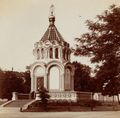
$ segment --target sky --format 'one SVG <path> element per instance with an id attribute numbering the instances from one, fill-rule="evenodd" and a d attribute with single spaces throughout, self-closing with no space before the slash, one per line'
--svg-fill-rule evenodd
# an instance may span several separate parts
<path id="1" fill-rule="evenodd" d="M 80 36 L 81 34 L 86 32 L 87 30 L 85 23 L 86 20 L 93 20 L 97 17 L 95 16 L 104 12 L 104 10 L 105 10 L 109 8 L 109 6 L 113 4 L 120 5 L 120 0 L 0 0 L 0 67 L 4 70 L 10 70 L 13 68 L 18 71 L 23 71 L 27 68 L 26 67 L 33 63 L 35 60 L 33 54 L 34 43 L 40 40 L 43 35 L 47 29 L 49 24 L 48 18 L 49 16 L 50 8 L 51 4 L 54 4 L 55 8 L 55 15 L 56 19 L 55 24 L 58 30 L 62 35 L 67 42 L 70 43 L 71 47 L 74 47 L 75 43 L 75 38 Z M 80 58 L 72 56 L 72 61 L 76 60 L 82 62 L 80 63 L 86 64 L 92 66 L 87 58 L 82 57 Z"/>

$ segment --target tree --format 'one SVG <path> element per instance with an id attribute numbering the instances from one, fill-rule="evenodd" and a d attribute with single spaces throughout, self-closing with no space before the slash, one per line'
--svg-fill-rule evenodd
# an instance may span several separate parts
<path id="1" fill-rule="evenodd" d="M 87 56 L 91 57 L 91 62 L 94 63 L 101 63 L 96 74 L 96 78 L 98 79 L 99 87 L 101 88 L 100 90 L 102 91 L 104 83 L 108 83 L 106 82 L 110 81 L 106 87 L 110 87 L 109 92 L 105 92 L 109 95 L 112 93 L 113 96 L 114 95 L 118 94 L 120 90 L 118 86 L 120 86 L 119 82 L 120 80 L 120 39 L 120 7 L 115 6 L 117 5 L 112 5 L 108 10 L 104 11 L 105 12 L 101 15 L 97 15 L 97 19 L 98 20 L 94 21 L 87 20 L 86 23 L 88 27 L 89 31 L 81 36 L 80 38 L 76 38 L 76 39 L 78 43 L 76 46 L 75 53 L 76 56 L 80 55 Z M 112 89 L 112 88 L 116 88 L 114 89 L 118 92 L 112 92 Z M 115 86 L 110 86 L 111 83 L 115 83 Z M 106 90 L 108 88 L 104 89 Z"/>
<path id="2" fill-rule="evenodd" d="M 29 93 L 31 88 L 31 82 L 30 71 L 25 71 L 23 74 L 22 72 L 23 76 L 24 77 L 22 77 L 24 81 L 23 86 L 23 93 Z"/>
<path id="3" fill-rule="evenodd" d="M 77 91 L 89 91 L 90 89 L 88 85 L 91 77 L 90 78 L 90 74 L 91 70 L 90 67 L 77 62 L 73 62 L 72 64 L 73 64 L 75 68 L 74 81 L 74 89 Z"/>
<path id="4" fill-rule="evenodd" d="M 27 71 L 25 72 L 9 71 L 4 71 L 0 69 L 0 98 L 4 98 L 11 99 L 12 97 L 12 92 L 27 93 L 31 92 L 30 91 L 30 72 Z"/>
<path id="5" fill-rule="evenodd" d="M 12 92 L 17 92 L 21 93 L 22 92 L 23 82 L 22 78 L 20 76 L 22 75 L 18 72 L 12 71 L 6 71 L 4 72 L 5 74 L 4 82 L 2 88 L 4 88 L 4 98 L 11 99 L 12 97 Z"/>

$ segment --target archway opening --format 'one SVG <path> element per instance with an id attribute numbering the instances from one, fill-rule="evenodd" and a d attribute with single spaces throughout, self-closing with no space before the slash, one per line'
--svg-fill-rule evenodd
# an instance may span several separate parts
<path id="1" fill-rule="evenodd" d="M 36 67 L 35 71 L 34 74 L 35 72 L 36 84 L 36 88 L 38 92 L 43 86 L 44 88 L 44 73 L 45 73 L 43 68 L 41 66 L 37 66 L 39 67 Z"/>
<path id="2" fill-rule="evenodd" d="M 50 68 L 49 75 L 49 89 L 52 90 L 59 90 L 60 88 L 60 71 L 58 67 L 56 66 L 54 66 Z"/>

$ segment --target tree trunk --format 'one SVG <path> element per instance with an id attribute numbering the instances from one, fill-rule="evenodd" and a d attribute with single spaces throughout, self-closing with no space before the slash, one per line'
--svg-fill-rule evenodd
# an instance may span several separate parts
<path id="1" fill-rule="evenodd" d="M 113 110 L 115 110 L 114 105 L 115 107 L 114 102 L 114 94 L 113 97 Z"/>
<path id="2" fill-rule="evenodd" d="M 119 94 L 117 94 L 118 102 L 120 105 L 120 101 Z"/>
<path id="3" fill-rule="evenodd" d="M 91 111 L 93 111 L 94 103 L 93 99 L 94 101 L 93 97 L 94 93 L 92 91 L 92 95 L 91 106 Z"/>

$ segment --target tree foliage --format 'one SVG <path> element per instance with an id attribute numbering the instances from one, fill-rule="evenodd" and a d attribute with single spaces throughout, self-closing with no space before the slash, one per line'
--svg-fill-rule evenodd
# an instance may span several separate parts
<path id="1" fill-rule="evenodd" d="M 4 98 L 11 99 L 12 97 L 12 92 L 27 93 L 31 92 L 30 91 L 30 80 L 31 82 L 30 77 L 30 73 L 28 72 L 22 72 L 10 71 L 6 71 L 0 70 L 0 98 Z"/>
<path id="2" fill-rule="evenodd" d="M 75 68 L 74 81 L 74 89 L 77 91 L 89 91 L 90 89 L 89 82 L 90 84 L 91 79 L 90 75 L 91 69 L 90 67 L 77 62 L 73 62 L 72 64 L 73 64 Z"/>
<path id="3" fill-rule="evenodd" d="M 76 46 L 75 53 L 75 55 L 80 55 L 87 56 L 91 57 L 91 62 L 94 63 L 101 63 L 101 67 L 100 65 L 97 73 L 96 76 L 96 77 L 98 80 L 99 89 L 102 90 L 103 85 L 109 81 L 110 81 L 106 87 L 106 89 L 105 89 L 107 94 L 113 93 L 113 96 L 115 92 L 111 92 L 113 91 L 111 90 L 116 87 L 115 91 L 116 90 L 119 91 L 117 86 L 120 86 L 119 84 L 115 84 L 115 86 L 114 87 L 112 86 L 111 85 L 119 81 L 120 81 L 120 7 L 115 5 L 112 5 L 107 11 L 106 9 L 102 15 L 97 15 L 96 21 L 93 21 L 87 20 L 86 23 L 88 27 L 89 31 L 81 36 L 80 38 L 76 38 L 76 39 L 78 43 Z M 108 89 L 109 88 L 110 88 L 112 89 Z"/>
<path id="4" fill-rule="evenodd" d="M 25 71 L 23 74 L 24 83 L 23 84 L 23 93 L 29 93 L 31 88 L 31 82 L 30 71 Z"/>
<path id="5" fill-rule="evenodd" d="M 109 10 L 106 10 L 102 15 L 98 15 L 97 17 L 97 21 L 92 21 L 88 20 L 86 21 L 89 31 L 89 32 L 84 34 L 79 38 L 75 39 L 79 42 L 79 45 L 77 45 L 75 53 L 77 55 L 84 55 L 91 56 L 92 58 L 91 62 L 98 62 L 102 61 L 103 62 L 111 59 L 111 57 L 119 58 L 120 56 L 120 7 L 116 7 L 115 5 L 112 5 Z"/>

